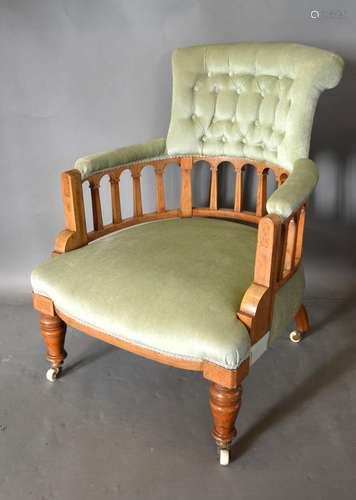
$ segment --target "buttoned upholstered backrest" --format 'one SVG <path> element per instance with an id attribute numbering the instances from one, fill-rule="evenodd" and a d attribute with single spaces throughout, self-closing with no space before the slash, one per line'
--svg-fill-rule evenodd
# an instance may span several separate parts
<path id="1" fill-rule="evenodd" d="M 338 55 L 316 48 L 291 43 L 264 43 L 256 44 L 245 43 L 241 44 L 200 46 L 175 50 L 173 57 L 173 88 L 171 121 L 167 138 L 167 153 L 215 156 L 234 156 L 269 161 L 291 170 L 296 159 L 308 157 L 311 130 L 315 109 L 319 95 L 325 89 L 336 86 L 342 75 L 343 61 Z"/>

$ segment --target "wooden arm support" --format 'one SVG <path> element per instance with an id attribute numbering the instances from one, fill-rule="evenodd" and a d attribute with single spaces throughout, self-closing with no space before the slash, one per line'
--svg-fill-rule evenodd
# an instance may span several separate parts
<path id="1" fill-rule="evenodd" d="M 76 169 L 67 171 L 62 174 L 61 179 L 66 229 L 59 234 L 56 240 L 53 255 L 61 254 L 79 248 L 100 237 L 123 228 L 144 222 L 175 217 L 190 217 L 194 216 L 213 217 L 219 217 L 244 221 L 256 224 L 262 219 L 266 212 L 266 185 L 268 172 L 272 171 L 279 186 L 288 173 L 280 167 L 266 162 L 226 157 L 189 156 L 189 157 L 172 157 L 156 160 L 143 160 L 92 173 L 86 179 L 82 179 L 80 172 Z M 211 174 L 210 199 L 209 207 L 192 207 L 192 170 L 201 160 L 210 164 Z M 218 208 L 218 170 L 223 163 L 228 161 L 234 166 L 235 174 L 235 193 L 234 208 Z M 181 178 L 180 201 L 180 208 L 173 210 L 167 210 L 165 203 L 164 183 L 163 178 L 166 166 L 173 163 L 179 166 Z M 156 211 L 149 213 L 144 213 L 142 204 L 141 187 L 141 173 L 146 166 L 150 166 L 154 169 L 156 180 Z M 244 173 L 247 167 L 253 168 L 258 178 L 256 209 L 253 213 L 243 207 Z M 120 189 L 120 179 L 122 174 L 126 169 L 130 172 L 132 180 L 133 216 L 123 219 L 121 212 Z M 104 224 L 103 219 L 100 188 L 104 181 L 108 181 L 110 185 L 112 212 L 112 222 Z M 83 193 L 83 183 L 88 183 L 91 195 L 93 230 L 88 232 L 86 222 Z M 264 280 L 259 276 L 255 283 L 263 284 Z M 268 224 L 267 220 L 261 224 L 261 229 Z M 262 254 L 260 249 L 261 259 L 265 259 Z M 262 268 L 267 272 L 267 267 Z"/>
<path id="2" fill-rule="evenodd" d="M 289 280 L 297 270 L 300 263 L 302 252 L 302 245 L 305 216 L 305 208 L 304 206 L 285 220 L 275 214 L 263 216 L 259 222 L 254 274 L 254 281 L 245 293 L 237 316 L 249 330 L 252 344 L 254 344 L 270 330 L 272 321 L 274 300 L 277 290 Z"/>
<path id="3" fill-rule="evenodd" d="M 254 281 L 245 293 L 241 303 L 240 310 L 237 314 L 238 318 L 245 324 L 250 333 L 252 344 L 256 343 L 268 330 L 271 324 L 274 292 L 274 286 L 277 276 L 278 255 L 280 246 L 282 220 L 276 215 L 267 215 L 260 220 L 258 228 L 258 233 L 254 275 Z"/>
<path id="4" fill-rule="evenodd" d="M 55 255 L 64 253 L 74 249 L 79 248 L 87 244 L 88 240 L 87 235 L 85 215 L 83 195 L 81 175 L 79 171 L 74 169 L 61 174 L 61 186 L 65 220 L 66 225 L 66 229 L 59 234 L 55 242 L 53 254 Z"/>

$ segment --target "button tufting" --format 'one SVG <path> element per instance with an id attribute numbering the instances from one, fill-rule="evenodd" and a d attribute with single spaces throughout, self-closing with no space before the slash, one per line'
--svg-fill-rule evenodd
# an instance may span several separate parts
<path id="1" fill-rule="evenodd" d="M 221 138 L 221 142 L 226 143 L 227 140 L 225 136 L 222 136 Z"/>
<path id="2" fill-rule="evenodd" d="M 243 138 L 242 138 L 241 142 L 244 144 L 246 144 L 247 140 L 245 137 Z"/>
<path id="3" fill-rule="evenodd" d="M 205 135 L 204 135 L 201 137 L 201 141 L 204 142 L 208 141 L 207 140 L 207 136 Z"/>

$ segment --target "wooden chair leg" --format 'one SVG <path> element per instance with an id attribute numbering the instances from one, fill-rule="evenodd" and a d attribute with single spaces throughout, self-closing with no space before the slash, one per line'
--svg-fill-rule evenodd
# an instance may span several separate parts
<path id="1" fill-rule="evenodd" d="M 232 441 L 236 435 L 235 422 L 240 409 L 241 403 L 242 386 L 241 385 L 234 389 L 229 389 L 220 385 L 213 383 L 210 388 L 210 406 L 212 415 L 214 422 L 214 428 L 212 432 L 212 436 L 216 442 L 218 448 L 220 461 L 220 465 L 228 465 L 230 456 L 230 449 Z"/>
<path id="2" fill-rule="evenodd" d="M 57 316 L 51 316 L 44 314 L 40 314 L 40 330 L 45 342 L 47 349 L 47 358 L 51 365 L 46 374 L 46 378 L 52 382 L 59 376 L 63 362 L 67 355 L 66 351 L 64 349 L 64 345 L 66 329 L 66 324 Z"/>
<path id="3" fill-rule="evenodd" d="M 307 312 L 305 307 L 302 303 L 295 318 L 297 330 L 304 334 L 308 332 L 309 328 L 309 321 Z"/>
<path id="4" fill-rule="evenodd" d="M 307 312 L 305 306 L 302 304 L 299 309 L 295 317 L 296 325 L 296 330 L 290 333 L 290 339 L 291 341 L 296 343 L 300 342 L 303 336 L 308 332 L 309 328 L 309 321 Z"/>

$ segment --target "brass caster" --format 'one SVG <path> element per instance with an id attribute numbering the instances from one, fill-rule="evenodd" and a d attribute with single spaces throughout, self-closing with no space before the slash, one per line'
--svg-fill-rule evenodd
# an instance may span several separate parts
<path id="1" fill-rule="evenodd" d="M 296 330 L 295 330 L 290 333 L 289 338 L 292 342 L 297 343 L 298 343 L 302 340 L 302 336 L 300 332 Z"/>
<path id="2" fill-rule="evenodd" d="M 48 369 L 46 373 L 46 379 L 51 382 L 53 382 L 59 377 L 61 370 L 61 368 L 59 367 L 52 367 Z"/>
<path id="3" fill-rule="evenodd" d="M 225 466 L 229 465 L 230 459 L 230 450 L 221 448 L 220 450 L 219 448 L 219 461 L 220 465 Z"/>

